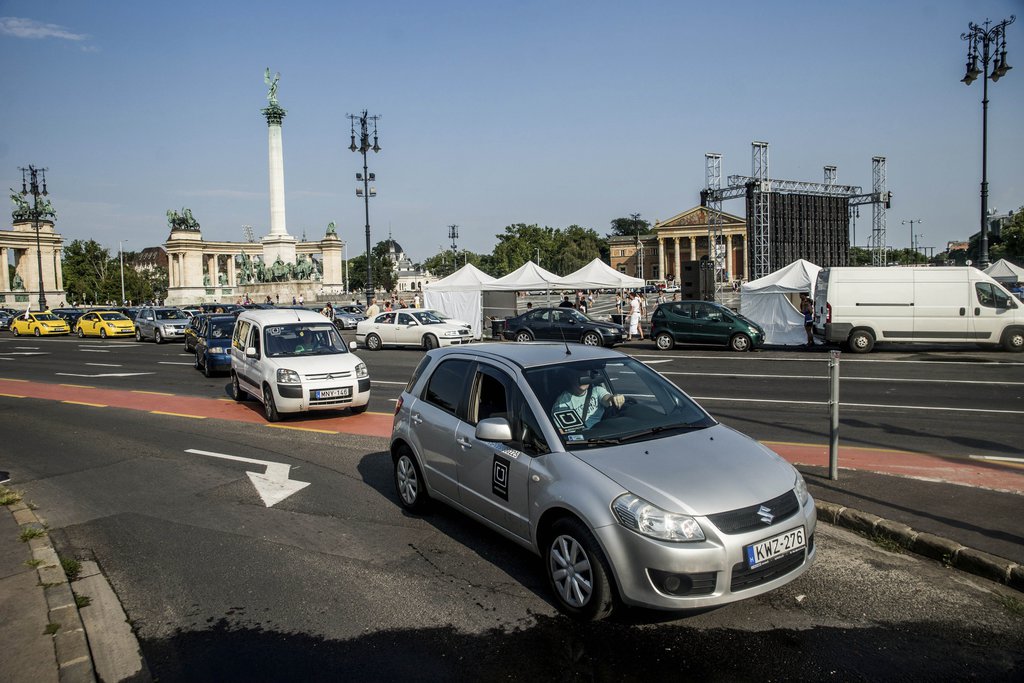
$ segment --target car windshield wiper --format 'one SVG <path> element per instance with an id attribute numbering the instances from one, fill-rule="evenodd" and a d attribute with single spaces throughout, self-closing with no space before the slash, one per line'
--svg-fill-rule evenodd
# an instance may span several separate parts
<path id="1" fill-rule="evenodd" d="M 682 423 L 656 426 L 649 429 L 642 430 L 624 435 L 619 438 L 622 441 L 631 440 L 639 437 L 660 434 L 670 431 L 694 431 L 706 428 L 712 426 L 704 421 L 693 423 Z"/>

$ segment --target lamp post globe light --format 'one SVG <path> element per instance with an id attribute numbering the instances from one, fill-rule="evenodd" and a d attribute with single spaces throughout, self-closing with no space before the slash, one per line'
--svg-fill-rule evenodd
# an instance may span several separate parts
<path id="1" fill-rule="evenodd" d="M 968 42 L 968 50 L 965 76 L 960 81 L 969 86 L 979 75 L 983 76 L 983 120 L 981 202 L 981 219 L 978 267 L 984 269 L 989 265 L 987 204 L 988 200 L 987 165 L 987 138 L 988 80 L 996 82 L 1012 68 L 1007 61 L 1006 28 L 1016 20 L 1014 14 L 1009 19 L 1005 19 L 994 26 L 986 19 L 983 27 L 971 22 L 968 32 L 961 34 L 961 39 Z M 988 71 L 992 60 L 992 72 Z M 977 68 L 980 60 L 982 69 Z"/>
<path id="2" fill-rule="evenodd" d="M 45 198 L 42 210 L 39 204 L 39 196 L 48 196 L 45 177 L 46 168 L 37 168 L 30 165 L 26 168 L 22 167 L 23 180 L 21 195 L 26 198 L 30 193 L 33 197 L 33 206 L 31 211 L 36 237 L 38 286 L 39 292 L 38 304 L 40 312 L 47 309 L 44 289 L 39 219 L 42 211 L 53 214 Z M 26 180 L 26 170 L 29 174 Z"/>
<path id="3" fill-rule="evenodd" d="M 369 116 L 365 108 L 360 115 L 348 115 L 351 126 L 351 143 L 349 147 L 349 151 L 361 153 L 363 160 L 363 172 L 355 174 L 357 181 L 361 181 L 364 186 L 356 188 L 356 196 L 364 198 L 365 208 L 366 271 L 366 304 L 369 308 L 374 295 L 374 287 L 372 279 L 371 246 L 369 215 L 369 198 L 376 195 L 376 189 L 368 184 L 375 181 L 375 174 L 368 172 L 367 151 L 379 152 L 381 148 L 378 143 L 377 125 L 380 115 Z M 372 136 L 374 142 L 371 146 L 369 129 L 371 121 L 373 129 Z M 356 121 L 359 126 L 359 144 L 356 143 Z"/>

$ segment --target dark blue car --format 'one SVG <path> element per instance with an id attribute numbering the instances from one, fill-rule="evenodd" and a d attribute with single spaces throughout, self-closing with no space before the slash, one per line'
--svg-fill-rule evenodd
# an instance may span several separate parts
<path id="1" fill-rule="evenodd" d="M 195 352 L 195 368 L 202 371 L 207 378 L 216 372 L 229 372 L 231 367 L 230 345 L 236 316 L 232 315 L 207 315 L 198 317 L 194 322 L 195 339 L 193 343 Z"/>

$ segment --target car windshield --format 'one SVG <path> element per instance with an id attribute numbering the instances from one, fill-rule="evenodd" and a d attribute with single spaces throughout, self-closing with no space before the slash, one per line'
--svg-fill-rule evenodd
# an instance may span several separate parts
<path id="1" fill-rule="evenodd" d="M 185 312 L 178 309 L 160 309 L 155 312 L 156 320 L 187 320 L 188 316 Z"/>
<path id="2" fill-rule="evenodd" d="M 318 323 L 297 323 L 293 324 L 268 326 L 265 330 L 265 347 L 268 357 L 287 357 L 347 353 L 348 349 L 336 328 L 332 324 Z"/>
<path id="3" fill-rule="evenodd" d="M 442 324 L 443 320 L 441 319 L 431 311 L 422 310 L 411 313 L 421 324 Z"/>
<path id="4" fill-rule="evenodd" d="M 102 313 L 97 314 L 102 320 L 107 321 L 111 321 L 128 320 L 128 318 L 121 313 L 113 312 L 106 312 Z"/>
<path id="5" fill-rule="evenodd" d="M 212 339 L 218 339 L 222 338 L 227 339 L 231 337 L 234 326 L 234 319 L 224 319 L 222 320 L 214 320 L 207 329 L 208 336 Z"/>
<path id="6" fill-rule="evenodd" d="M 547 366 L 524 371 L 526 379 L 543 406 L 549 419 L 567 448 L 626 443 L 674 435 L 680 432 L 706 428 L 716 424 L 715 420 L 673 384 L 643 364 L 631 358 L 616 357 Z"/>
<path id="7" fill-rule="evenodd" d="M 38 321 L 56 321 L 61 320 L 59 317 L 51 313 L 41 313 L 37 314 L 33 314 L 35 319 Z"/>

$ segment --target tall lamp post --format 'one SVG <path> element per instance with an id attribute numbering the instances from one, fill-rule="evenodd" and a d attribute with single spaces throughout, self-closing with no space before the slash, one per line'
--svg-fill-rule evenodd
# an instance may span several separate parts
<path id="1" fill-rule="evenodd" d="M 913 254 L 914 250 L 914 225 L 916 224 L 920 225 L 924 221 L 920 219 L 910 219 L 901 221 L 902 225 L 910 224 L 910 246 L 911 254 L 908 255 L 908 259 L 910 263 L 913 263 L 914 258 Z"/>
<path id="2" fill-rule="evenodd" d="M 371 244 L 369 214 L 369 198 L 376 195 L 376 189 L 371 187 L 369 183 L 375 180 L 375 174 L 368 172 L 367 151 L 379 152 L 381 148 L 378 143 L 377 126 L 379 115 L 369 115 L 365 109 L 358 115 L 348 115 L 351 126 L 351 138 L 350 151 L 361 153 L 363 160 L 363 173 L 356 173 L 356 180 L 363 182 L 363 188 L 356 188 L 356 195 L 364 198 L 365 208 L 366 271 L 366 305 L 370 307 L 374 294 L 374 287 L 372 279 Z M 356 121 L 360 126 L 359 143 L 357 146 L 355 129 Z M 371 121 L 373 128 L 372 136 L 373 144 L 369 143 L 370 137 L 369 128 Z"/>
<path id="3" fill-rule="evenodd" d="M 122 296 L 121 301 L 122 306 L 126 305 L 126 299 L 124 275 L 124 258 L 122 242 L 127 240 L 119 240 L 120 267 L 121 289 Z"/>
<path id="4" fill-rule="evenodd" d="M 39 196 L 48 196 L 45 177 L 45 168 L 40 169 L 31 165 L 26 168 L 20 168 L 23 175 L 23 187 L 21 193 L 23 197 L 31 194 L 33 198 L 32 218 L 36 235 L 38 280 L 39 296 L 38 302 L 40 311 L 45 311 L 47 308 L 44 290 L 39 220 L 40 216 Z M 26 170 L 29 175 L 26 184 Z M 44 209 L 47 203 L 44 199 Z"/>
<path id="5" fill-rule="evenodd" d="M 987 204 L 988 200 L 987 165 L 987 120 L 988 98 L 987 92 L 989 79 L 995 82 L 1005 75 L 1012 67 L 1007 63 L 1006 28 L 1016 20 L 1013 14 L 1009 19 L 1005 19 L 990 28 L 991 21 L 986 20 L 983 27 L 971 22 L 968 32 L 961 34 L 961 39 L 969 42 L 965 77 L 960 81 L 969 86 L 979 75 L 983 75 L 983 134 L 981 200 L 981 224 L 980 231 L 979 268 L 984 269 L 989 265 Z M 991 74 L 989 70 L 990 60 L 994 60 Z M 978 70 L 979 59 L 982 65 L 982 70 Z"/>

